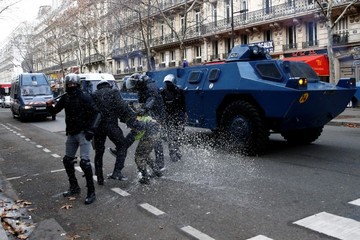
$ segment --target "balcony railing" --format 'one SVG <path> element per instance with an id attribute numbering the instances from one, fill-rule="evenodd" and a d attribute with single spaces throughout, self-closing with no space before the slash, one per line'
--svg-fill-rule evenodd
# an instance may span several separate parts
<path id="1" fill-rule="evenodd" d="M 342 45 L 348 43 L 349 35 L 350 34 L 346 31 L 347 32 L 340 32 L 333 34 L 332 38 L 333 40 L 333 45 Z"/>
<path id="2" fill-rule="evenodd" d="M 302 42 L 302 48 L 317 47 L 319 45 L 318 40 L 311 40 L 313 41 Z"/>
<path id="3" fill-rule="evenodd" d="M 297 43 L 291 43 L 287 44 L 284 44 L 283 47 L 283 51 L 285 51 L 291 49 L 297 49 Z"/>
<path id="4" fill-rule="evenodd" d="M 309 0 L 299 0 L 291 3 L 292 4 L 286 3 L 272 6 L 268 8 L 249 12 L 240 12 L 234 13 L 234 29 L 246 28 L 248 24 L 252 24 L 269 20 L 275 21 L 279 18 L 283 18 L 284 16 L 314 11 L 320 7 L 314 3 L 309 3 Z M 230 20 L 226 18 L 224 19 L 187 28 L 185 40 L 190 39 L 197 38 L 200 36 L 213 35 L 216 33 L 221 33 L 230 32 L 232 28 Z M 151 47 L 168 44 L 177 43 L 178 39 L 174 37 L 174 34 L 170 34 L 157 37 L 153 37 L 150 41 Z M 133 44 L 131 47 L 119 48 L 115 50 L 113 56 L 118 55 L 125 54 L 134 50 L 144 49 L 144 45 L 140 43 L 141 44 Z M 184 3 L 184 0 L 173 0 L 172 2 L 163 4 L 162 6 L 164 10 L 170 9 Z M 351 0 L 334 1 L 334 7 L 351 2 Z M 283 45 L 283 49 L 296 49 L 298 46 L 293 46 L 289 45 Z M 341 38 L 342 39 L 335 44 L 341 44 L 347 39 Z M 180 38 L 184 37 L 183 33 L 179 33 Z M 153 14 L 159 13 L 154 10 Z M 307 43 L 303 43 L 305 48 Z"/>

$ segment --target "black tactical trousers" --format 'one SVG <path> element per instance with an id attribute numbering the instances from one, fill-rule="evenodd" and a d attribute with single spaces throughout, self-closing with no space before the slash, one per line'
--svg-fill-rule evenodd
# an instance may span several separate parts
<path id="1" fill-rule="evenodd" d="M 124 168 L 124 164 L 127 154 L 127 143 L 125 139 L 122 131 L 118 124 L 108 123 L 103 123 L 98 129 L 94 137 L 95 153 L 95 174 L 99 177 L 98 173 L 102 175 L 103 159 L 103 155 L 105 150 L 105 146 L 106 138 L 107 137 L 115 144 L 117 152 L 116 155 L 116 160 L 113 175 L 120 174 L 122 169 Z"/>

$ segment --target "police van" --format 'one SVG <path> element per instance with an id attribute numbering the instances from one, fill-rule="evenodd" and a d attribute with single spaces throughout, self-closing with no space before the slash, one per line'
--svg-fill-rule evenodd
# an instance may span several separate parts
<path id="1" fill-rule="evenodd" d="M 119 91 L 119 87 L 113 75 L 112 74 L 104 73 L 82 73 L 77 75 L 81 76 L 80 77 L 81 85 L 81 89 L 86 92 L 90 94 L 97 90 L 97 84 L 102 80 L 106 80 L 111 84 L 113 89 L 118 89 Z"/>
<path id="2" fill-rule="evenodd" d="M 40 118 L 52 117 L 52 120 L 56 120 L 56 115 L 52 115 L 46 108 L 46 102 L 53 98 L 53 94 L 51 90 L 50 84 L 45 74 L 43 73 L 21 73 L 12 80 L 10 94 L 11 100 L 10 107 L 14 118 L 18 117 L 21 121 L 35 117 L 42 117 Z"/>

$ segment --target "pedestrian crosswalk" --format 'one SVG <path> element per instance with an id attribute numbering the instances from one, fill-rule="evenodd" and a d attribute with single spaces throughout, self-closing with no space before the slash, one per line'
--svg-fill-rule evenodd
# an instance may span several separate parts
<path id="1" fill-rule="evenodd" d="M 321 212 L 316 214 L 315 214 L 294 222 L 295 225 L 298 225 L 303 227 L 337 239 L 344 240 L 360 240 L 360 222 L 356 220 L 342 216 L 339 216 L 331 213 L 325 212 Z M 349 202 L 349 204 L 360 206 L 360 199 L 358 199 L 353 201 Z"/>
<path id="2" fill-rule="evenodd" d="M 293 224 L 302 227 L 306 229 L 311 230 L 330 237 L 333 239 L 346 240 L 360 240 L 360 222 L 356 220 L 347 217 L 341 216 L 326 212 L 321 212 L 315 214 L 293 222 Z M 259 235 L 246 240 L 276 240 L 276 238 L 270 238 L 263 235 Z M 360 207 L 360 199 L 356 199 L 348 203 Z"/>

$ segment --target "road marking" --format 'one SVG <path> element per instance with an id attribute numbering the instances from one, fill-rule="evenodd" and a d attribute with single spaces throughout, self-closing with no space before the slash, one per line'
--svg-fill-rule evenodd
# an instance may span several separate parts
<path id="1" fill-rule="evenodd" d="M 27 138 L 25 136 L 22 135 L 19 137 L 23 138 Z"/>
<path id="2" fill-rule="evenodd" d="M 57 170 L 52 170 L 51 173 L 62 172 L 60 171 L 65 171 L 65 169 L 59 169 Z"/>
<path id="3" fill-rule="evenodd" d="M 28 138 L 24 139 L 27 141 L 31 141 L 32 140 Z"/>
<path id="4" fill-rule="evenodd" d="M 10 180 L 19 179 L 23 176 L 20 176 L 16 177 L 8 178 L 5 180 Z"/>
<path id="5" fill-rule="evenodd" d="M 76 166 L 75 169 L 80 172 L 83 172 L 80 166 Z"/>
<path id="6" fill-rule="evenodd" d="M 147 203 L 142 203 L 144 204 L 140 204 L 141 207 L 153 214 L 157 216 L 164 214 L 166 213 L 162 211 L 151 205 Z"/>
<path id="7" fill-rule="evenodd" d="M 259 235 L 254 237 L 253 237 L 249 239 L 246 240 L 274 240 L 263 235 Z"/>
<path id="8" fill-rule="evenodd" d="M 44 148 L 43 151 L 48 153 L 52 151 L 46 148 Z"/>
<path id="9" fill-rule="evenodd" d="M 42 148 L 44 146 L 38 145 L 35 146 L 38 148 Z"/>
<path id="10" fill-rule="evenodd" d="M 119 188 L 111 188 L 111 190 L 120 195 L 124 197 L 129 196 L 131 195 L 127 192 Z"/>
<path id="11" fill-rule="evenodd" d="M 355 200 L 348 203 L 350 204 L 352 204 L 355 205 L 360 206 L 360 199 Z"/>
<path id="12" fill-rule="evenodd" d="M 214 240 L 216 239 L 212 238 L 209 236 L 205 234 L 190 226 L 187 226 L 180 229 L 192 236 L 199 240 Z"/>
<path id="13" fill-rule="evenodd" d="M 343 240 L 349 240 L 360 239 L 360 222 L 355 220 L 335 215 L 325 212 L 319 213 L 300 220 L 293 223 L 305 227 L 332 237 L 337 238 Z"/>
<path id="14" fill-rule="evenodd" d="M 53 156 L 55 158 L 60 158 L 61 156 L 57 154 L 51 154 L 51 156 Z"/>

